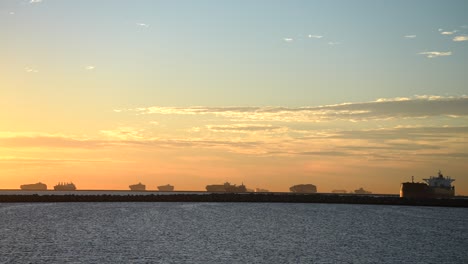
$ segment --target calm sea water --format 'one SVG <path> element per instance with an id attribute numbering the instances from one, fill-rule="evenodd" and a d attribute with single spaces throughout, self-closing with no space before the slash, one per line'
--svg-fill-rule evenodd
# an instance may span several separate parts
<path id="1" fill-rule="evenodd" d="M 0 204 L 0 263 L 468 263 L 468 208 L 407 207 L 395 206 L 313 204 L 208 203 L 45 203 L 41 204 Z"/>

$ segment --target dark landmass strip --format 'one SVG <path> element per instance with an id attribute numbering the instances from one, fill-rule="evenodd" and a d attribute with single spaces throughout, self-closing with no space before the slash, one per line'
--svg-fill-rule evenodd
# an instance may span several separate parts
<path id="1" fill-rule="evenodd" d="M 28 203 L 39 202 L 43 203 L 58 202 L 245 202 L 268 203 L 320 203 L 343 204 L 363 204 L 386 205 L 428 206 L 461 207 L 468 207 L 468 199 L 465 197 L 441 199 L 420 199 L 422 200 L 401 198 L 397 196 L 352 195 L 309 194 L 269 193 L 211 193 L 207 194 L 173 194 L 159 195 L 155 194 L 147 195 L 111 195 L 107 194 L 93 195 L 76 195 L 72 194 L 60 195 L 40 195 L 36 194 L 26 195 L 0 195 L 0 202 L 5 203 Z"/>

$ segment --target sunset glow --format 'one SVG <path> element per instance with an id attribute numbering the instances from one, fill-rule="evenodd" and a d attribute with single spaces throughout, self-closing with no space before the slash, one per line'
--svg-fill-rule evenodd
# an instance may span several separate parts
<path id="1" fill-rule="evenodd" d="M 398 193 L 400 182 L 425 179 L 439 170 L 455 179 L 456 195 L 468 195 L 468 16 L 468 2 L 393 1 L 391 9 L 385 1 L 113 1 L 35 1 L 5 0 L 0 2 L 0 70 L 0 189 L 18 189 L 21 184 L 43 182 L 51 188 L 59 182 L 74 182 L 78 189 L 104 189 L 127 190 L 130 184 L 143 182 L 150 191 L 163 184 L 173 184 L 177 190 L 205 190 L 205 185 L 228 182 L 275 191 L 288 191 L 290 186 L 302 183 L 315 183 L 319 192 L 364 188 L 375 193 Z"/>

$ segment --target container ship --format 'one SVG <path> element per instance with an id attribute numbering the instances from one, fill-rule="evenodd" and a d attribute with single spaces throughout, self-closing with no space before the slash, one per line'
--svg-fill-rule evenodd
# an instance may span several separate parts
<path id="1" fill-rule="evenodd" d="M 68 183 L 63 183 L 61 182 L 54 186 L 54 190 L 57 191 L 75 191 L 76 189 L 76 187 L 72 182 Z"/>
<path id="2" fill-rule="evenodd" d="M 47 185 L 43 183 L 39 182 L 38 183 L 32 184 L 25 184 L 20 186 L 21 191 L 22 190 L 39 191 L 43 191 L 47 190 Z"/>
<path id="3" fill-rule="evenodd" d="M 317 189 L 315 185 L 311 184 L 298 184 L 300 185 L 295 185 L 289 188 L 291 192 L 296 193 L 316 193 L 317 191 Z"/>
<path id="4" fill-rule="evenodd" d="M 360 188 L 356 190 L 354 190 L 354 194 L 372 194 L 372 192 L 366 190 L 361 187 L 362 188 Z"/>
<path id="5" fill-rule="evenodd" d="M 419 199 L 438 198 L 449 198 L 455 196 L 455 187 L 450 184 L 456 179 L 451 179 L 450 177 L 446 177 L 439 171 L 437 176 L 431 176 L 427 179 L 423 179 L 425 183 L 418 182 L 414 182 L 414 176 L 411 182 L 406 182 L 401 184 L 400 193 L 401 198 Z"/>
<path id="6" fill-rule="evenodd" d="M 269 190 L 260 188 L 256 188 L 255 191 L 256 192 L 269 192 Z"/>
<path id="7" fill-rule="evenodd" d="M 146 189 L 146 185 L 145 185 L 140 182 L 141 183 L 130 185 L 129 187 L 131 191 L 145 191 Z"/>
<path id="8" fill-rule="evenodd" d="M 206 190 L 209 192 L 247 192 L 247 190 L 246 186 L 242 183 L 242 184 L 238 186 L 234 184 L 232 185 L 228 182 L 226 182 L 226 183 L 218 185 L 208 185 L 206 186 Z"/>
<path id="9" fill-rule="evenodd" d="M 168 192 L 174 191 L 174 186 L 173 186 L 169 184 L 160 186 L 157 187 L 159 191 Z"/>

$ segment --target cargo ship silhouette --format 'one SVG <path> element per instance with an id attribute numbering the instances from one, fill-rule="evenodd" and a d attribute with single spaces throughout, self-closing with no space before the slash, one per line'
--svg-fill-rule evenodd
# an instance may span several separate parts
<path id="1" fill-rule="evenodd" d="M 159 191 L 163 191 L 168 192 L 174 191 L 174 186 L 173 186 L 169 184 L 160 186 L 157 187 Z"/>
<path id="2" fill-rule="evenodd" d="M 412 177 L 412 182 L 406 182 L 401 184 L 400 193 L 400 197 L 405 198 L 423 199 L 424 198 L 449 198 L 455 196 L 455 187 L 450 184 L 456 180 L 449 177 L 445 177 L 439 169 L 438 176 L 431 176 L 427 179 L 422 179 L 427 183 L 414 182 L 414 177 Z"/>
<path id="3" fill-rule="evenodd" d="M 242 184 L 238 186 L 235 184 L 230 184 L 229 182 L 225 182 L 227 183 L 216 185 L 208 185 L 206 186 L 206 190 L 209 192 L 247 192 L 247 190 L 246 186 L 242 183 Z"/>
<path id="4" fill-rule="evenodd" d="M 291 192 L 298 193 L 316 193 L 317 191 L 317 189 L 315 185 L 311 184 L 297 184 L 299 185 L 295 185 L 289 188 Z"/>
<path id="5" fill-rule="evenodd" d="M 54 190 L 57 191 L 74 191 L 76 190 L 76 186 L 71 182 L 69 183 L 65 183 L 61 182 L 54 186 Z"/>
<path id="6" fill-rule="evenodd" d="M 20 189 L 23 190 L 40 191 L 47 190 L 47 185 L 43 183 L 39 182 L 38 183 L 32 184 L 25 184 L 20 186 Z"/>
<path id="7" fill-rule="evenodd" d="M 133 191 L 145 191 L 146 189 L 146 185 L 145 185 L 140 182 L 138 184 L 134 184 L 129 186 L 130 190 Z"/>

